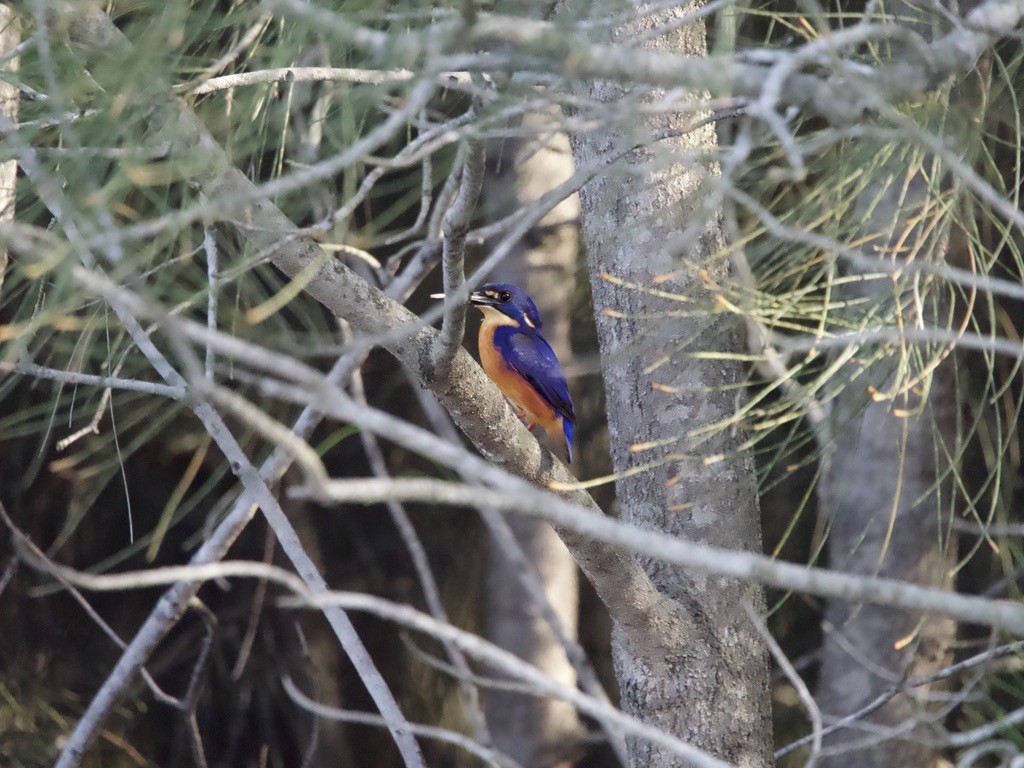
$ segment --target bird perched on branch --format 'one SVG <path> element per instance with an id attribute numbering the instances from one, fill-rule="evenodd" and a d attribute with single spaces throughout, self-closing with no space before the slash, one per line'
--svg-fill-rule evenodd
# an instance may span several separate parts
<path id="1" fill-rule="evenodd" d="M 479 334 L 479 350 L 483 369 L 511 403 L 516 413 L 531 431 L 538 424 L 556 440 L 564 439 L 568 461 L 572 462 L 572 446 L 574 434 L 574 411 L 563 370 L 553 350 L 541 333 L 542 322 L 536 304 L 522 289 L 510 283 L 488 283 L 470 296 L 470 302 L 483 312 L 484 318 Z"/>

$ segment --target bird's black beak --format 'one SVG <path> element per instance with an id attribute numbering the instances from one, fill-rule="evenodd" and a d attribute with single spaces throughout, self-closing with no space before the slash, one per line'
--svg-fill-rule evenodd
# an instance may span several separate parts
<path id="1" fill-rule="evenodd" d="M 471 294 L 469 300 L 471 304 L 479 306 L 494 306 L 500 303 L 492 297 L 481 291 L 478 291 Z M 442 293 L 430 294 L 430 298 L 442 300 L 447 299 L 446 294 Z"/>
<path id="2" fill-rule="evenodd" d="M 479 306 L 494 306 L 501 303 L 493 297 L 482 291 L 476 291 L 470 295 L 470 303 Z"/>

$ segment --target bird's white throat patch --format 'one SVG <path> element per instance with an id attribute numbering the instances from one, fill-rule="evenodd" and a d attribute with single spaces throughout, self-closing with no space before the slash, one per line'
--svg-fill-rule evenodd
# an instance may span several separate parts
<path id="1" fill-rule="evenodd" d="M 484 305 L 478 305 L 478 308 L 483 312 L 485 319 L 485 324 L 490 325 L 505 325 L 518 327 L 517 323 L 511 318 L 493 307 Z"/>

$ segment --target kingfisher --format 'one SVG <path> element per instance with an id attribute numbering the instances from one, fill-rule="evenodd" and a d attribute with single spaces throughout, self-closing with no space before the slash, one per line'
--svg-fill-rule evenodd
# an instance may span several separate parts
<path id="1" fill-rule="evenodd" d="M 517 415 L 531 431 L 538 423 L 556 440 L 564 439 L 567 458 L 571 464 L 574 433 L 574 410 L 563 370 L 553 349 L 541 333 L 542 321 L 534 301 L 518 286 L 508 283 L 488 283 L 470 295 L 470 302 L 483 312 L 484 318 L 478 337 L 481 363 L 484 371 L 511 403 Z"/>

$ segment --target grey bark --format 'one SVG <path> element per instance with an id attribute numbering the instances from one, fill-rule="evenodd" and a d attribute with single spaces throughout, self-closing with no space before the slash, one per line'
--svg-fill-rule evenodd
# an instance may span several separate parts
<path id="1" fill-rule="evenodd" d="M 874 574 L 929 586 L 951 588 L 957 538 L 950 525 L 954 509 L 949 484 L 941 482 L 944 467 L 955 451 L 956 391 L 954 358 L 950 354 L 919 387 L 894 398 L 870 397 L 870 390 L 893 392 L 899 380 L 897 355 L 885 356 L 841 392 L 831 414 L 833 445 L 826 447 L 825 470 L 819 492 L 820 507 L 830 523 L 828 544 L 832 568 L 859 574 Z M 831 601 L 825 612 L 825 637 L 817 698 L 825 718 L 844 716 L 860 708 L 906 675 L 927 675 L 950 663 L 957 625 L 950 619 L 891 608 Z M 855 236 L 889 234 L 873 242 L 880 259 L 945 261 L 949 247 L 948 216 L 932 231 L 927 227 L 938 213 L 922 214 L 934 197 L 941 172 L 934 158 L 907 153 L 893 153 L 893 161 L 876 170 L 878 182 L 867 186 L 854 204 Z M 938 716 L 931 686 L 901 694 L 867 719 L 884 730 L 872 738 L 859 730 L 841 731 L 825 742 L 825 768 L 922 768 L 936 764 L 941 752 L 923 741 Z M 867 306 L 891 308 L 898 299 L 908 328 L 922 321 L 942 328 L 946 309 L 941 286 L 886 279 L 858 281 L 845 289 L 850 298 L 868 299 Z M 924 37 L 939 37 L 942 31 L 931 27 L 939 17 L 910 3 L 885 6 Z M 917 168 L 907 164 L 908 157 L 922 164 Z M 894 46 L 893 57 L 907 53 Z M 914 302 L 912 292 L 924 298 Z"/>
<path id="2" fill-rule="evenodd" d="M 578 244 L 579 199 L 574 195 L 549 212 L 496 269 L 493 278 L 519 284 L 532 296 L 542 313 L 544 334 L 564 364 L 571 357 L 569 306 L 574 283 L 574 267 Z M 523 138 L 494 143 L 487 153 L 492 167 L 485 185 L 486 208 L 497 216 L 536 199 L 568 179 L 574 171 L 567 135 L 555 132 L 558 115 L 532 113 L 522 120 Z M 563 647 L 537 609 L 522 582 L 519 565 L 492 539 L 487 585 L 487 637 L 567 685 L 576 686 L 577 677 Z M 498 690 L 486 699 L 495 747 L 525 766 L 565 765 L 583 730 L 575 709 L 566 702 Z M 514 515 L 507 521 L 527 559 L 533 567 L 557 616 L 570 637 L 577 636 L 579 591 L 578 572 L 574 559 L 551 526 L 543 521 Z"/>
<path id="3" fill-rule="evenodd" d="M 710 544 L 753 551 L 761 549 L 757 488 L 751 456 L 736 451 L 740 436 L 728 428 L 714 430 L 711 438 L 689 439 L 690 431 L 726 420 L 734 413 L 736 392 L 729 387 L 743 380 L 741 367 L 733 362 L 700 360 L 687 355 L 697 349 L 740 350 L 736 326 L 711 314 L 684 318 L 662 315 L 683 305 L 604 279 L 603 274 L 642 287 L 653 287 L 655 276 L 676 275 L 655 287 L 707 308 L 712 298 L 697 270 L 703 268 L 712 279 L 726 276 L 722 228 L 713 215 L 687 254 L 670 253 L 667 244 L 702 213 L 699 169 L 667 163 L 648 150 L 636 153 L 629 173 L 604 174 L 581 191 L 584 239 L 587 245 L 606 392 L 614 469 L 620 474 L 657 459 L 657 468 L 617 480 L 616 487 L 620 516 L 628 522 Z M 762 607 L 762 590 L 733 580 L 693 575 L 661 562 L 643 560 L 643 567 L 674 608 L 672 619 L 659 628 L 628 625 L 614 617 L 613 658 L 625 709 L 738 766 L 768 766 L 771 761 L 771 730 L 766 649 L 741 607 L 746 599 Z M 612 127 L 572 138 L 577 165 L 587 165 L 612 156 L 635 143 L 627 128 Z M 705 54 L 705 26 L 698 22 L 648 43 L 655 50 L 696 55 Z M 657 151 L 712 150 L 715 144 L 714 128 L 707 127 L 661 144 Z M 667 766 L 681 763 L 649 744 L 629 744 L 634 766 Z M 586 95 L 598 101 L 612 101 L 623 94 L 617 86 L 600 82 L 591 84 Z M 686 127 L 684 118 L 674 116 L 633 126 L 652 132 Z M 643 28 L 659 25 L 683 10 L 645 17 Z M 665 447 L 636 452 L 632 445 L 673 440 Z M 721 454 L 720 461 L 705 464 L 704 457 Z"/>

